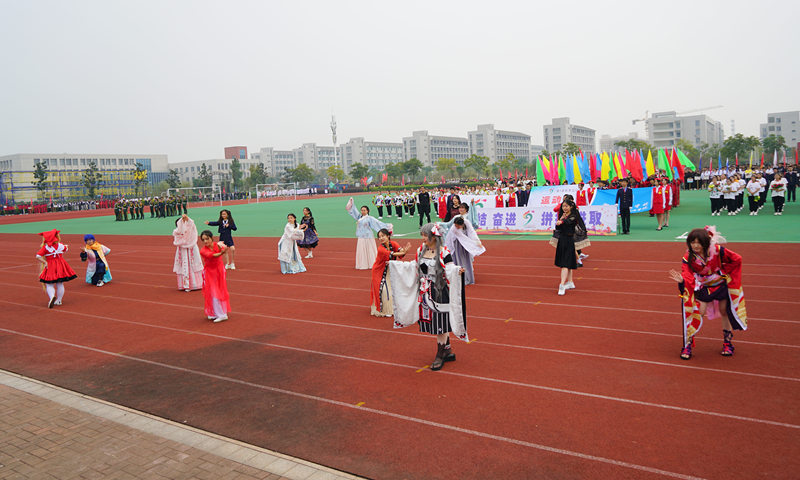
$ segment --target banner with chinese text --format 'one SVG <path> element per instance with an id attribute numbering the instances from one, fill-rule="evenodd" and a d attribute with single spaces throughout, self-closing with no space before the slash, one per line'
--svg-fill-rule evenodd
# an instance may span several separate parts
<path id="1" fill-rule="evenodd" d="M 483 234 L 550 234 L 554 229 L 558 216 L 552 207 L 530 207 L 478 208 L 477 215 L 479 226 L 476 233 Z M 616 235 L 617 229 L 617 205 L 580 206 L 580 214 L 585 224 L 589 235 Z"/>

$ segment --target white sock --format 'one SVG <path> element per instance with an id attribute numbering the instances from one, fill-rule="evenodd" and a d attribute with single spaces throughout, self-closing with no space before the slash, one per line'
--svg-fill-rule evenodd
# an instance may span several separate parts
<path id="1" fill-rule="evenodd" d="M 57 299 L 56 297 L 57 302 L 61 302 L 62 299 L 65 291 L 63 282 L 58 282 L 56 285 Z"/>
<path id="2" fill-rule="evenodd" d="M 52 299 L 55 295 L 55 285 L 54 285 L 50 283 L 46 283 L 45 286 L 46 291 L 49 298 Z"/>

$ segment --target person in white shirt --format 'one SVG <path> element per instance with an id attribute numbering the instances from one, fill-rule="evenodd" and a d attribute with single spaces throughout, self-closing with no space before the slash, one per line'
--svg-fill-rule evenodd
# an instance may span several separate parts
<path id="1" fill-rule="evenodd" d="M 378 212 L 379 217 L 377 218 L 382 219 L 383 211 L 384 198 L 382 194 L 378 194 L 375 198 L 374 202 Z"/>
<path id="2" fill-rule="evenodd" d="M 776 172 L 773 180 L 770 185 L 770 189 L 775 213 L 773 215 L 782 215 L 785 198 L 785 193 L 787 189 L 787 180 L 778 172 Z"/>
<path id="3" fill-rule="evenodd" d="M 723 178 L 720 185 L 722 190 L 724 202 L 729 216 L 735 215 L 735 199 L 734 180 L 731 176 L 731 178 Z"/>
<path id="4" fill-rule="evenodd" d="M 711 206 L 711 216 L 719 216 L 721 211 L 723 207 L 722 195 L 722 191 L 720 183 L 721 181 L 718 176 L 713 176 L 710 180 L 709 184 L 707 188 L 709 194 Z"/>
<path id="5" fill-rule="evenodd" d="M 754 175 L 747 184 L 746 187 L 748 197 L 750 216 L 757 215 L 760 200 L 759 193 L 761 188 L 761 184 L 758 181 L 755 175 Z"/>
<path id="6" fill-rule="evenodd" d="M 760 200 L 759 209 L 763 208 L 766 200 L 766 194 L 767 182 L 763 175 L 760 171 L 757 175 L 757 179 L 761 185 L 761 189 L 759 190 Z"/>

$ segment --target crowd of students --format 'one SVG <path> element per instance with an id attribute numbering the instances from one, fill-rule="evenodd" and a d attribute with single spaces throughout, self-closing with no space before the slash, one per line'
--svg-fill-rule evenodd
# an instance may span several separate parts
<path id="1" fill-rule="evenodd" d="M 786 201 L 795 202 L 798 183 L 798 173 L 793 165 L 785 169 L 781 168 L 767 171 L 755 170 L 749 170 L 742 172 L 736 171 L 711 175 L 709 176 L 707 188 L 710 200 L 712 216 L 720 216 L 724 211 L 730 216 L 735 216 L 744 210 L 744 198 L 747 196 L 749 215 L 756 216 L 764 207 L 769 196 L 773 205 L 773 214 L 779 216 L 783 214 L 783 208 Z"/>

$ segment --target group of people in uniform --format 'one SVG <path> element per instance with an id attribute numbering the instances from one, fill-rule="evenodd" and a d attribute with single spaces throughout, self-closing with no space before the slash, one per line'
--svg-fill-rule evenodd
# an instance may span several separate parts
<path id="1" fill-rule="evenodd" d="M 141 199 L 119 199 L 114 205 L 115 221 L 139 220 L 144 218 L 145 206 L 149 206 L 150 210 L 150 218 L 162 218 L 180 216 L 188 212 L 188 198 L 184 195 L 179 196 L 170 196 L 152 197 Z"/>

